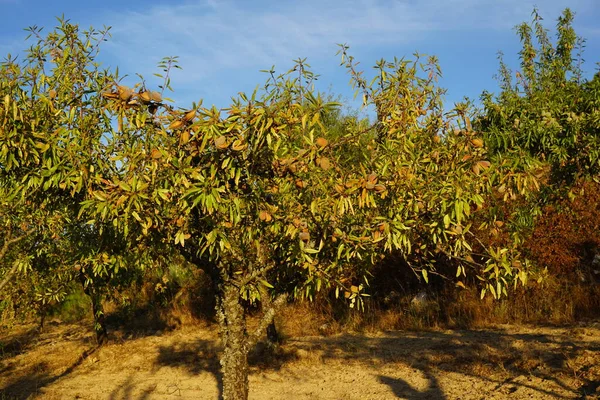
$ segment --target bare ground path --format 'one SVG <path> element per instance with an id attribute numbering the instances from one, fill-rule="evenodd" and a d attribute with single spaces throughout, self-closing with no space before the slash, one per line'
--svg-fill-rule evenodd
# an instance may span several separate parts
<path id="1" fill-rule="evenodd" d="M 263 349 L 252 356 L 251 399 L 596 399 L 600 398 L 600 323 L 567 328 L 501 326 L 496 329 L 419 332 L 398 331 L 373 334 L 345 334 L 326 337 L 306 337 L 290 339 L 273 353 Z M 110 344 L 94 351 L 92 332 L 81 325 L 53 324 L 41 335 L 32 326 L 23 326 L 0 334 L 0 399 L 217 399 L 220 393 L 219 346 L 216 331 L 212 328 L 189 327 L 171 332 L 115 333 Z"/>

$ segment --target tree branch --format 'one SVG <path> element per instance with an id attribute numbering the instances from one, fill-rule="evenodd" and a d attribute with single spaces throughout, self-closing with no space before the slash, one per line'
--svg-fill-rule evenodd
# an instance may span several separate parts
<path id="1" fill-rule="evenodd" d="M 242 287 L 248 284 L 254 280 L 255 279 L 261 276 L 265 276 L 266 273 L 275 267 L 274 263 L 261 268 L 255 270 L 249 275 L 245 277 L 241 280 L 236 282 L 236 286 L 238 287 Z"/>
<path id="2" fill-rule="evenodd" d="M 34 232 L 34 228 L 30 228 L 32 229 L 27 230 L 23 235 L 12 238 L 11 239 L 12 234 L 12 230 L 9 229 L 5 240 L 1 249 L 0 250 L 0 260 L 2 260 L 8 251 L 10 245 L 18 242 L 24 239 L 32 233 Z"/>
<path id="3" fill-rule="evenodd" d="M 284 293 L 277 296 L 275 300 L 272 302 L 270 307 L 264 312 L 263 316 L 259 322 L 258 326 L 253 333 L 249 336 L 248 343 L 248 349 L 253 348 L 266 331 L 268 325 L 272 322 L 275 315 L 281 308 L 286 302 L 288 297 L 287 293 Z"/>
<path id="4" fill-rule="evenodd" d="M 0 291 L 2 290 L 4 286 L 8 283 L 15 274 L 17 271 L 18 267 L 18 263 L 16 261 L 11 268 L 5 275 L 3 278 L 2 282 L 0 282 Z"/>
<path id="5" fill-rule="evenodd" d="M 34 232 L 34 228 L 27 230 L 22 236 L 12 237 L 12 230 L 9 229 L 0 252 L 0 262 L 2 261 L 9 249 L 10 245 L 14 244 L 24 239 Z M 15 262 L 9 271 L 5 275 L 0 283 L 0 292 L 4 286 L 8 283 L 18 270 L 18 263 Z"/>

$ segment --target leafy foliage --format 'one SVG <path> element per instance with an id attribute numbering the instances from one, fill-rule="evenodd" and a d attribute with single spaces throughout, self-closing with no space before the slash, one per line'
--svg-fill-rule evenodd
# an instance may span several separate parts
<path id="1" fill-rule="evenodd" d="M 553 44 L 538 12 L 534 9 L 532 22 L 519 25 L 517 29 L 522 44 L 520 69 L 513 74 L 500 55 L 500 69 L 499 76 L 501 91 L 496 97 L 489 93 L 483 94 L 484 112 L 477 127 L 486 133 L 486 142 L 494 154 L 509 154 L 524 151 L 529 155 L 551 164 L 553 178 L 558 181 L 584 175 L 598 175 L 600 151 L 600 112 L 598 106 L 600 83 L 597 73 L 591 81 L 585 80 L 581 66 L 585 40 L 576 36 L 572 25 L 574 14 L 567 8 L 558 20 L 556 29 L 557 33 L 556 43 Z"/>

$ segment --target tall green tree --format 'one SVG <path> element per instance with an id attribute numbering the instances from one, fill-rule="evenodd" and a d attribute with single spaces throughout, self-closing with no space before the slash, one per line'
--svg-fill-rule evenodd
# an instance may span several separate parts
<path id="1" fill-rule="evenodd" d="M 485 133 L 485 140 L 492 153 L 507 156 L 523 151 L 528 155 L 551 165 L 554 181 L 570 180 L 575 177 L 597 175 L 600 170 L 600 114 L 598 106 L 599 80 L 597 75 L 591 80 L 586 80 L 582 68 L 583 60 L 584 40 L 576 35 L 573 26 L 574 13 L 568 7 L 558 19 L 556 26 L 556 40 L 553 42 L 537 10 L 533 11 L 532 23 L 523 23 L 516 28 L 522 44 L 519 54 L 521 62 L 518 70 L 512 71 L 500 56 L 500 68 L 498 76 L 500 83 L 500 93 L 496 96 L 487 92 L 483 94 L 483 113 L 476 126 Z"/>
<path id="2" fill-rule="evenodd" d="M 100 45 L 108 35 L 108 29 L 83 31 L 65 19 L 60 19 L 58 28 L 42 37 L 40 28 L 28 28 L 33 43 L 20 59 L 8 56 L 0 66 L 0 189 L 2 196 L 0 215 L 4 237 L 0 264 L 4 271 L 2 285 L 7 285 L 19 271 L 25 279 L 31 278 L 32 296 L 42 307 L 50 301 L 58 301 L 65 293 L 66 286 L 74 279 L 80 280 L 86 292 L 91 295 L 99 342 L 105 338 L 105 328 L 102 324 L 101 298 L 96 285 L 109 280 L 125 264 L 120 254 L 131 254 L 119 245 L 119 237 L 115 230 L 87 224 L 80 205 L 99 179 L 115 173 L 104 143 L 111 128 L 111 117 L 103 111 L 107 100 L 98 95 L 117 78 L 100 67 L 96 60 Z"/>

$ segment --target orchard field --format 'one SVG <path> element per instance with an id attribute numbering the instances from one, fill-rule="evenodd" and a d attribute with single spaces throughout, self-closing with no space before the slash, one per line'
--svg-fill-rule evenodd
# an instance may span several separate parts
<path id="1" fill-rule="evenodd" d="M 339 45 L 340 73 L 347 73 L 363 108 L 355 110 L 338 96 L 315 90 L 316 75 L 302 58 L 288 72 L 266 71 L 267 80 L 252 93 L 241 93 L 223 110 L 205 103 L 175 104 L 169 97 L 173 70 L 180 68 L 177 57 L 163 58 L 156 71 L 162 83 L 153 88 L 141 74 L 128 87 L 118 69 L 105 69 L 98 60 L 103 42 L 110 39 L 110 29 L 85 31 L 64 18 L 47 34 L 37 27 L 29 27 L 28 50 L 18 57 L 8 55 L 0 66 L 0 399 L 43 398 L 119 399 L 208 398 L 386 399 L 599 398 L 600 390 L 600 74 L 582 70 L 584 42 L 573 30 L 573 13 L 567 8 L 558 19 L 553 37 L 537 12 L 516 30 L 522 45 L 517 66 L 500 61 L 497 93 L 482 92 L 480 104 L 468 99 L 448 106 L 438 82 L 442 71 L 435 56 L 420 55 L 381 61 L 364 71 L 347 45 Z"/>

